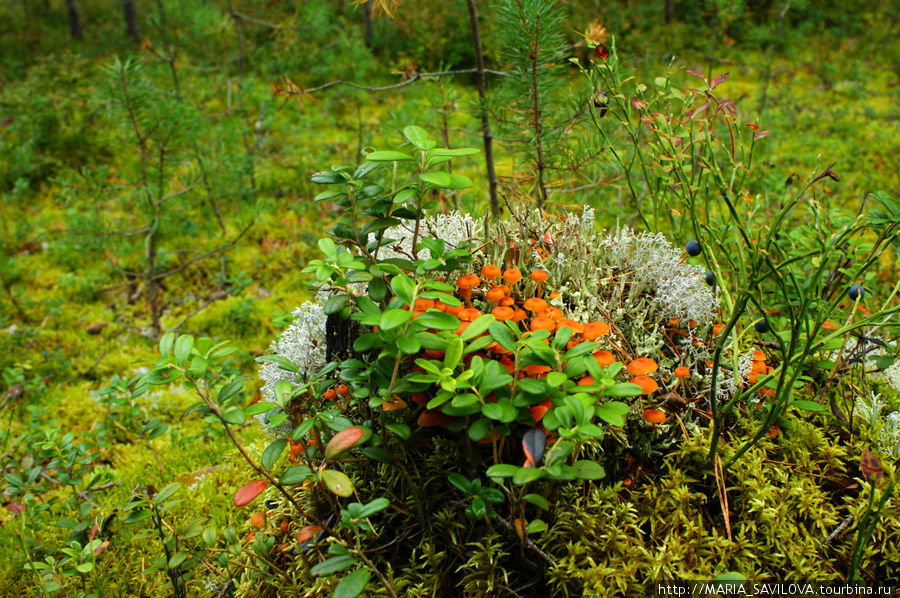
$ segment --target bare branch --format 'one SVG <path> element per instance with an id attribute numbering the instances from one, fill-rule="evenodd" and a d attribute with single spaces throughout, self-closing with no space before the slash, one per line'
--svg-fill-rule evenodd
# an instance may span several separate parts
<path id="1" fill-rule="evenodd" d="M 387 91 L 404 87 L 425 78 L 447 76 L 477 74 L 478 69 L 465 69 L 458 70 L 435 72 L 419 73 L 415 72 L 411 74 L 409 78 L 399 83 L 381 87 L 373 87 L 361 85 L 353 82 L 341 80 L 335 80 L 317 87 L 306 89 L 291 89 L 281 90 L 287 95 L 302 95 L 320 91 L 337 86 L 344 85 L 364 91 L 375 92 Z M 512 75 L 503 72 L 489 70 L 483 70 L 484 73 L 500 76 L 508 77 Z"/>
<path id="2" fill-rule="evenodd" d="M 251 220 L 240 232 L 234 239 L 216 248 L 199 255 L 168 271 L 153 274 L 153 280 L 160 280 L 170 276 L 181 272 L 194 263 L 200 261 L 232 247 L 247 233 L 255 222 L 256 218 L 256 213 Z"/>

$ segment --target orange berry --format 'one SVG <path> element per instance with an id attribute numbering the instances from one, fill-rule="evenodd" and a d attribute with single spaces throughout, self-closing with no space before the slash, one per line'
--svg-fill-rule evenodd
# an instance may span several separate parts
<path id="1" fill-rule="evenodd" d="M 256 512 L 252 514 L 250 519 L 251 525 L 255 527 L 262 527 L 265 523 L 265 517 L 264 513 L 260 512 Z"/>
<path id="2" fill-rule="evenodd" d="M 593 353 L 593 355 L 598 362 L 601 367 L 606 367 L 610 365 L 615 362 L 615 358 L 611 352 L 606 350 L 600 350 Z"/>
<path id="3" fill-rule="evenodd" d="M 552 369 L 548 366 L 533 364 L 525 367 L 522 370 L 526 375 L 531 376 L 540 376 L 549 373 Z"/>
<path id="4" fill-rule="evenodd" d="M 526 300 L 524 304 L 525 309 L 533 312 L 540 313 L 544 311 L 549 307 L 546 301 L 537 297 L 533 297 Z"/>
<path id="5" fill-rule="evenodd" d="M 427 309 L 435 307 L 436 301 L 433 299 L 417 298 L 414 305 L 414 310 L 421 311 L 426 311 Z"/>
<path id="6" fill-rule="evenodd" d="M 666 419 L 665 413 L 659 410 L 655 409 L 646 409 L 643 414 L 644 420 L 652 424 L 659 424 L 663 423 Z"/>
<path id="7" fill-rule="evenodd" d="M 474 307 L 470 307 L 463 310 L 457 314 L 458 318 L 463 321 L 473 321 L 482 315 L 481 311 Z"/>
<path id="8" fill-rule="evenodd" d="M 449 305 L 445 308 L 445 312 L 451 315 L 456 316 L 463 310 L 466 308 L 462 305 L 456 306 L 449 306 Z"/>
<path id="9" fill-rule="evenodd" d="M 529 408 L 530 413 L 535 422 L 540 422 L 543 417 L 549 409 L 553 407 L 552 400 L 548 398 L 541 402 L 537 404 L 530 407 Z"/>
<path id="10" fill-rule="evenodd" d="M 533 281 L 538 282 L 542 282 L 547 280 L 549 276 L 548 272 L 542 269 L 538 269 L 531 272 L 530 276 Z"/>
<path id="11" fill-rule="evenodd" d="M 559 322 L 565 319 L 562 311 L 555 307 L 551 306 L 547 308 L 546 315 L 551 318 L 555 322 Z"/>
<path id="12" fill-rule="evenodd" d="M 481 282 L 477 275 L 471 274 L 467 274 L 460 277 L 457 281 L 457 287 L 460 289 L 470 289 L 476 286 Z"/>
<path id="13" fill-rule="evenodd" d="M 491 264 L 486 264 L 481 268 L 481 273 L 485 278 L 489 278 L 491 279 L 499 277 L 501 275 L 501 271 L 499 267 L 495 265 Z"/>
<path id="14" fill-rule="evenodd" d="M 553 321 L 549 318 L 543 317 L 537 317 L 532 320 L 530 327 L 531 331 L 544 330 L 554 331 L 555 325 Z"/>
<path id="15" fill-rule="evenodd" d="M 584 339 L 590 341 L 605 335 L 609 333 L 610 329 L 606 323 L 599 321 L 593 321 L 584 325 L 584 329 L 582 335 Z"/>
<path id="16" fill-rule="evenodd" d="M 350 392 L 349 388 L 344 384 L 340 384 L 337 388 L 337 393 L 340 395 L 345 396 L 349 394 Z"/>
<path id="17" fill-rule="evenodd" d="M 485 299 L 488 301 L 495 302 L 499 301 L 505 297 L 505 293 L 503 287 L 494 287 L 485 293 Z"/>
<path id="18" fill-rule="evenodd" d="M 511 284 L 514 284 L 520 280 L 522 276 L 522 274 L 520 270 L 513 268 L 504 271 L 502 275 L 503 279 Z"/>
<path id="19" fill-rule="evenodd" d="M 637 375 L 630 380 L 631 383 L 636 384 L 642 388 L 642 394 L 648 395 L 658 390 L 658 385 L 651 377 L 644 375 Z"/>
<path id="20" fill-rule="evenodd" d="M 656 371 L 658 367 L 655 361 L 646 357 L 641 357 L 633 360 L 625 367 L 628 373 L 634 376 L 648 374 Z"/>
<path id="21" fill-rule="evenodd" d="M 504 306 L 494 308 L 491 312 L 498 321 L 504 321 L 513 318 L 515 312 L 512 308 Z"/>
<path id="22" fill-rule="evenodd" d="M 562 319 L 557 324 L 557 330 L 565 327 L 571 329 L 573 334 L 579 334 L 583 332 L 584 328 L 582 324 L 573 320 L 569 319 Z"/>

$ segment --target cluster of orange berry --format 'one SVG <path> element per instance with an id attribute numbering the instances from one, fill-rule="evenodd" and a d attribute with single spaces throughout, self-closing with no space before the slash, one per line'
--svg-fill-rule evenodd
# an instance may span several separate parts
<path id="1" fill-rule="evenodd" d="M 567 327 L 572 331 L 567 350 L 581 343 L 594 341 L 611 332 L 609 325 L 601 320 L 582 323 L 565 317 L 561 310 L 549 304 L 543 297 L 543 283 L 549 278 L 548 271 L 541 269 L 533 270 L 528 277 L 536 283 L 533 296 L 526 296 L 520 282 L 523 278 L 522 272 L 514 267 L 504 270 L 493 264 L 486 264 L 480 271 L 481 275 L 467 274 L 460 276 L 456 282 L 457 292 L 465 305 L 451 305 L 438 299 L 418 299 L 412 308 L 414 318 L 432 308 L 458 317 L 461 323 L 455 334 L 462 334 L 472 322 L 485 312 L 492 314 L 497 321 L 513 321 L 524 334 L 540 330 L 554 332 Z M 659 385 L 650 375 L 658 369 L 656 362 L 646 356 L 629 361 L 626 367 L 631 382 L 640 386 L 646 396 L 658 391 Z M 496 360 L 515 376 L 515 364 L 509 351 L 496 343 L 491 343 L 484 350 L 467 355 L 465 363 L 466 367 L 475 355 Z M 438 409 L 426 410 L 418 418 L 419 426 L 446 426 L 453 420 Z M 551 370 L 550 366 L 530 365 L 519 370 L 518 377 L 545 377 Z M 538 423 L 553 405 L 548 399 L 529 408 L 533 419 Z M 597 350 L 592 354 L 601 367 L 607 367 L 617 360 L 609 350 Z M 406 402 L 395 396 L 391 402 L 384 404 L 385 411 L 407 407 Z M 430 398 L 424 393 L 413 393 L 412 398 L 415 403 L 424 408 Z M 427 350 L 421 352 L 423 358 L 438 359 L 443 358 L 443 351 Z M 686 378 L 690 376 L 688 368 L 681 366 L 674 371 L 677 378 Z M 585 376 L 577 382 L 582 386 L 595 384 L 592 376 Z M 482 299 L 485 306 L 484 311 L 473 305 L 473 297 Z M 665 414 L 658 412 L 663 417 L 649 416 L 647 420 L 658 424 L 665 419 Z M 554 292 L 547 296 L 552 300 L 560 295 Z M 423 371 L 415 365 L 413 371 Z"/>

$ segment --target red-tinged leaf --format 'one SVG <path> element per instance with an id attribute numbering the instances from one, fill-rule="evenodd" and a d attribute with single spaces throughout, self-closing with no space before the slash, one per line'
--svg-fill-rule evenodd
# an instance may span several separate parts
<path id="1" fill-rule="evenodd" d="M 94 555 L 99 555 L 101 554 L 109 547 L 110 543 L 109 541 L 102 541 L 94 550 Z"/>
<path id="2" fill-rule="evenodd" d="M 706 102 L 691 112 L 690 116 L 692 118 L 698 114 L 708 109 L 710 105 L 710 102 Z"/>
<path id="3" fill-rule="evenodd" d="M 861 312 L 867 316 L 871 316 L 871 314 L 866 308 L 861 305 L 857 305 L 857 310 Z"/>
<path id="4" fill-rule="evenodd" d="M 772 133 L 772 130 L 764 130 L 760 131 L 757 131 L 754 135 L 754 139 L 759 139 L 767 136 Z"/>
<path id="5" fill-rule="evenodd" d="M 330 459 L 348 450 L 354 446 L 368 439 L 372 433 L 368 428 L 357 426 L 352 426 L 341 431 L 334 435 L 325 447 L 324 454 L 326 458 Z"/>
<path id="6" fill-rule="evenodd" d="M 596 57 L 600 59 L 605 61 L 609 58 L 610 54 L 609 50 L 604 44 L 600 43 L 594 49 L 594 53 Z"/>
<path id="7" fill-rule="evenodd" d="M 235 494 L 233 498 L 233 502 L 236 507 L 240 507 L 249 503 L 261 493 L 266 487 L 268 483 L 266 480 L 254 480 L 240 488 Z"/>
<path id="8" fill-rule="evenodd" d="M 720 102 L 716 108 L 715 113 L 717 116 L 723 110 L 728 113 L 733 115 L 736 114 L 736 109 L 734 105 L 732 99 L 725 99 Z"/>
<path id="9" fill-rule="evenodd" d="M 526 458 L 525 467 L 536 467 L 540 462 L 542 458 L 546 444 L 547 439 L 545 434 L 539 427 L 526 432 L 523 438 L 522 443 L 523 448 Z"/>
<path id="10" fill-rule="evenodd" d="M 638 111 L 642 110 L 648 106 L 647 102 L 637 98 L 631 99 L 631 104 L 634 109 Z"/>
<path id="11" fill-rule="evenodd" d="M 860 468 L 864 479 L 871 484 L 876 484 L 882 479 L 884 472 L 882 465 L 876 456 L 872 452 L 865 448 L 860 460 Z"/>
<path id="12" fill-rule="evenodd" d="M 710 89 L 714 89 L 723 82 L 729 78 L 729 74 L 727 72 L 713 79 L 710 83 Z"/>
<path id="13" fill-rule="evenodd" d="M 16 514 L 21 514 L 24 510 L 24 504 L 16 502 L 12 502 L 7 505 L 7 508 L 12 512 Z"/>
<path id="14" fill-rule="evenodd" d="M 514 527 L 516 532 L 520 539 L 520 540 L 524 541 L 526 534 L 526 528 L 527 522 L 526 522 L 519 518 L 515 518 L 513 524 L 514 522 Z"/>
<path id="15" fill-rule="evenodd" d="M 698 72 L 691 70 L 687 70 L 686 72 L 702 79 L 705 81 L 707 80 L 706 76 Z"/>
<path id="16" fill-rule="evenodd" d="M 747 124 L 746 126 L 752 130 L 754 130 L 754 131 L 759 129 L 759 125 L 755 124 Z"/>

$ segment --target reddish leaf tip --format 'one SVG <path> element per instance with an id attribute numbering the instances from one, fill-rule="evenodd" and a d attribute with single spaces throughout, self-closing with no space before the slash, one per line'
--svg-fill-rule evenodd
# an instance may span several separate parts
<path id="1" fill-rule="evenodd" d="M 266 487 L 268 483 L 266 480 L 255 480 L 246 484 L 237 491 L 233 498 L 233 502 L 236 507 L 240 507 L 249 503 L 261 493 Z"/>

